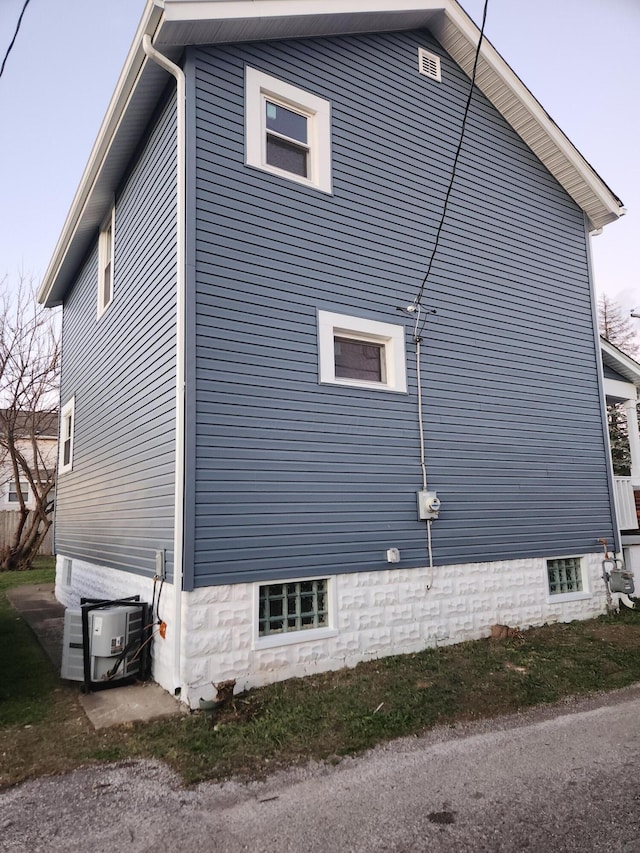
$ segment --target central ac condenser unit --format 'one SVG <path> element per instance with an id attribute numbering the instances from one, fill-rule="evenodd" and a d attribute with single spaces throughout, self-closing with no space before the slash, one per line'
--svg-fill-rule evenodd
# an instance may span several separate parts
<path id="1" fill-rule="evenodd" d="M 65 614 L 61 676 L 65 679 L 85 682 L 87 688 L 106 686 L 144 674 L 143 665 L 147 659 L 144 644 L 146 604 L 116 604 L 102 603 L 98 605 L 84 603 L 81 609 L 66 609 Z"/>

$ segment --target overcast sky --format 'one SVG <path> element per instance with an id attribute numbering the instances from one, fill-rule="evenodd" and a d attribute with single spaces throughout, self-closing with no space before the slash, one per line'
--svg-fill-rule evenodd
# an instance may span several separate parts
<path id="1" fill-rule="evenodd" d="M 21 271 L 38 285 L 47 267 L 144 7 L 142 0 L 31 0 L 0 82 L 0 275 L 16 281 Z M 596 286 L 629 307 L 640 304 L 640 277 L 637 258 L 640 236 L 640 0 L 489 0 L 486 35 L 566 134 L 630 211 L 593 241 Z M 11 40 L 24 0 L 0 0 L 0 59 Z M 483 0 L 462 0 L 462 5 L 479 25 Z"/>

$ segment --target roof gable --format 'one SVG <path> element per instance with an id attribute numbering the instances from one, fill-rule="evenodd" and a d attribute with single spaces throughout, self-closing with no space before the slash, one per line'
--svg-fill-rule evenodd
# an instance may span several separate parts
<path id="1" fill-rule="evenodd" d="M 38 295 L 38 300 L 52 306 L 60 303 L 112 201 L 112 197 L 167 82 L 167 73 L 146 58 L 141 42 L 145 34 L 151 36 L 155 46 L 175 61 L 187 45 L 336 35 L 427 28 L 470 77 L 480 31 L 455 0 L 148 0 L 124 67 Z M 622 203 L 595 172 L 491 44 L 483 38 L 475 83 L 587 215 L 593 228 L 599 228 L 624 214 Z"/>

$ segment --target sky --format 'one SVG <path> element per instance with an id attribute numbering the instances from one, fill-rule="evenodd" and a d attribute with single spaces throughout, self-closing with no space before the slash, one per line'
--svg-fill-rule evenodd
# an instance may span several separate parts
<path id="1" fill-rule="evenodd" d="M 31 0 L 0 82 L 0 274 L 13 286 L 21 276 L 32 279 L 37 287 L 45 273 L 142 13 L 145 0 L 89 0 Z M 629 309 L 640 306 L 640 274 L 637 255 L 640 244 L 640 64 L 637 59 L 640 46 L 640 0 L 489 0 L 485 35 L 600 176 L 622 200 L 629 212 L 592 241 L 596 288 Z M 10 43 L 24 0 L 0 0 L 0 58 Z M 484 0 L 461 0 L 461 4 L 479 26 Z"/>

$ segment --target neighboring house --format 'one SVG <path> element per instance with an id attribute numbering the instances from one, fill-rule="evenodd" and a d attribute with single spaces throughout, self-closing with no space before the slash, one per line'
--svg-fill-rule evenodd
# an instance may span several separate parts
<path id="1" fill-rule="evenodd" d="M 606 609 L 599 538 L 618 548 L 589 251 L 590 235 L 625 212 L 613 194 L 489 43 L 482 44 L 475 92 L 441 241 L 421 306 L 418 359 L 412 314 L 396 309 L 415 304 L 438 228 L 458 142 L 479 31 L 454 0 L 306 2 L 165 2 L 148 4 L 38 297 L 46 305 L 63 305 L 61 444 L 56 513 L 57 597 L 69 606 L 82 596 L 115 598 L 138 593 L 151 602 L 155 572 L 166 573 L 159 610 L 167 632 L 153 642 L 153 677 L 191 705 L 214 694 L 212 683 L 235 677 L 239 688 L 489 634 L 493 623 L 526 626 L 597 615 Z M 418 518 L 417 493 L 433 490 L 442 502 L 437 518 Z M 437 502 L 424 497 L 420 514 L 436 516 Z"/>
<path id="2" fill-rule="evenodd" d="M 607 404 L 619 403 L 626 420 L 630 454 L 630 470 L 628 476 L 614 475 L 616 512 L 618 526 L 621 532 L 621 543 L 625 564 L 636 573 L 636 591 L 640 585 L 640 434 L 638 422 L 638 411 L 640 380 L 640 364 L 602 337 L 601 350 L 604 374 L 604 385 Z"/>
<path id="3" fill-rule="evenodd" d="M 5 430 L 11 427 L 15 436 L 15 448 L 25 459 L 35 483 L 54 482 L 57 453 L 57 441 L 58 415 L 57 411 L 39 411 L 34 413 L 16 412 L 4 409 L 0 414 L 0 429 Z M 17 477 L 9 454 L 2 441 L 0 448 L 0 552 L 12 541 L 19 526 L 21 517 L 20 492 L 27 510 L 34 510 L 37 504 L 32 484 L 22 470 Z M 40 546 L 39 554 L 51 554 L 52 537 L 50 529 Z"/>
<path id="4" fill-rule="evenodd" d="M 44 411 L 33 414 L 17 413 L 14 426 L 16 438 L 15 442 L 16 448 L 24 457 L 35 479 L 39 476 L 46 478 L 55 471 L 58 435 L 58 411 Z M 0 451 L 0 511 L 14 511 L 20 508 L 19 490 L 21 491 L 26 507 L 31 510 L 36 506 L 32 488 L 24 475 L 17 481 L 10 459 L 6 451 Z M 3 425 L 8 421 L 4 413 L 0 419 Z"/>

